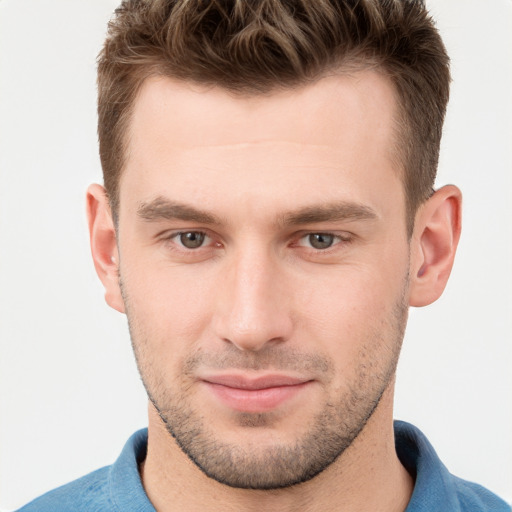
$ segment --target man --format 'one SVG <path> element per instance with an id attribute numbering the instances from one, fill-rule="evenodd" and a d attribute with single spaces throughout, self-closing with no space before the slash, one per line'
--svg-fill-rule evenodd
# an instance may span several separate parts
<path id="1" fill-rule="evenodd" d="M 105 188 L 93 184 L 87 193 L 92 255 L 110 306 L 127 315 L 138 366 L 150 400 L 148 430 L 134 434 L 116 463 L 42 497 L 21 510 L 324 510 L 511 510 L 504 502 L 481 487 L 450 476 L 421 432 L 410 425 L 393 422 L 392 410 L 395 373 L 409 307 L 429 305 L 441 295 L 451 270 L 460 232 L 461 192 L 452 185 L 433 191 L 442 123 L 448 97 L 448 57 L 421 2 L 298 2 L 198 2 L 124 1 L 113 22 L 99 64 L 99 133 Z"/>

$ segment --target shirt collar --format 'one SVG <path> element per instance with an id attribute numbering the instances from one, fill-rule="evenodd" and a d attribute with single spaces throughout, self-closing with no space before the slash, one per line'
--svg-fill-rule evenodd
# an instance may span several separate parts
<path id="1" fill-rule="evenodd" d="M 460 512 L 459 500 L 454 489 L 453 477 L 438 457 L 434 449 L 422 432 L 414 426 L 402 421 L 395 421 L 394 425 L 395 433 L 395 442 L 397 454 L 401 462 L 415 481 L 414 490 L 405 512 L 430 512 L 434 510 L 448 510 L 452 512 Z"/>

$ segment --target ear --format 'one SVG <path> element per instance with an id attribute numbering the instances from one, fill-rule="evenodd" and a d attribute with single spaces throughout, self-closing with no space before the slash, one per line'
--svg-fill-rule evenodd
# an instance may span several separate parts
<path id="1" fill-rule="evenodd" d="M 121 293 L 119 281 L 119 257 L 116 238 L 116 232 L 105 188 L 97 184 L 92 184 L 87 191 L 87 215 L 89 228 L 91 251 L 96 271 L 105 289 L 105 301 L 113 308 L 120 312 L 124 313 L 124 304 Z"/>
<path id="2" fill-rule="evenodd" d="M 447 283 L 452 268 L 461 230 L 461 217 L 462 195 L 460 190 L 451 184 L 436 191 L 433 195 L 417 212 L 411 244 L 411 253 L 410 286 L 409 305 L 414 306 L 425 306 L 432 303 L 440 297 Z"/>

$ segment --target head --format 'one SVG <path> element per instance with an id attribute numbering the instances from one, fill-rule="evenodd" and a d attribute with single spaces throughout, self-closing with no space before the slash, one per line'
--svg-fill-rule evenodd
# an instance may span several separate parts
<path id="1" fill-rule="evenodd" d="M 439 297 L 449 276 L 459 232 L 460 193 L 452 186 L 432 194 L 442 120 L 448 93 L 447 56 L 421 2 L 309 2 L 303 1 L 163 2 L 125 1 L 114 19 L 99 63 L 99 132 L 106 191 L 97 185 L 89 189 L 88 204 L 93 257 L 110 306 L 127 314 L 137 363 L 152 405 L 153 421 L 162 424 L 187 456 L 207 475 L 230 486 L 265 489 L 285 487 L 308 480 L 354 452 L 357 443 L 375 448 L 384 426 L 391 423 L 393 382 L 409 305 L 425 305 Z"/>

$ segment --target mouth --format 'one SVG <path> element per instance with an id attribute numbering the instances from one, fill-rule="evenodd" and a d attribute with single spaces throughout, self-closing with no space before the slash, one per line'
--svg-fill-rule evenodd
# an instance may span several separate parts
<path id="1" fill-rule="evenodd" d="M 274 410 L 306 390 L 314 382 L 309 379 L 277 374 L 252 377 L 234 374 L 225 374 L 223 375 L 209 376 L 201 379 L 213 396 L 222 404 L 235 411 L 251 413 L 262 413 Z"/>

